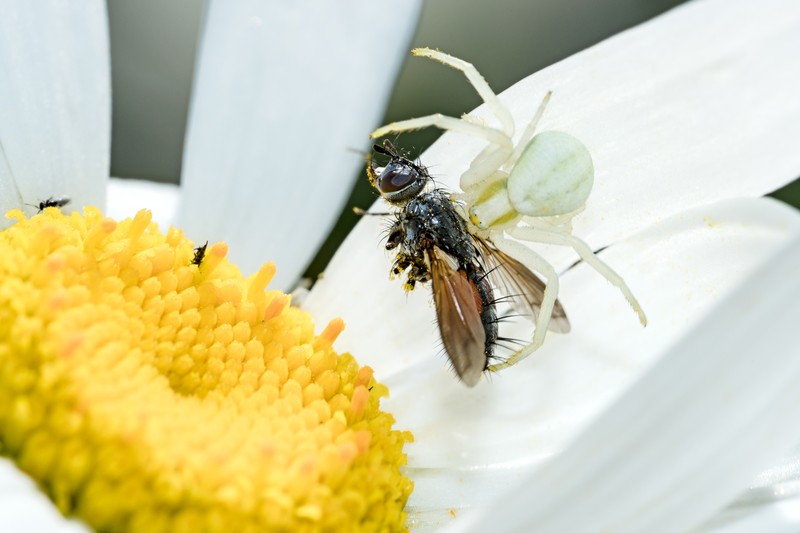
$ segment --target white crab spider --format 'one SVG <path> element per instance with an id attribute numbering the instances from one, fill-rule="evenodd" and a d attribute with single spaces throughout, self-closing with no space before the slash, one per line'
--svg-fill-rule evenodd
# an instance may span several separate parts
<path id="1" fill-rule="evenodd" d="M 496 371 L 516 364 L 541 346 L 544 341 L 558 293 L 559 281 L 555 269 L 540 255 L 518 242 L 506 238 L 571 247 L 586 263 L 621 290 L 644 326 L 647 322 L 644 311 L 622 278 L 598 257 L 586 243 L 573 235 L 567 225 L 559 222 L 560 217 L 568 219 L 583 208 L 593 185 L 594 170 L 591 157 L 586 147 L 571 135 L 556 131 L 547 131 L 533 135 L 551 95 L 549 91 L 515 146 L 512 140 L 515 128 L 513 117 L 472 64 L 439 51 L 426 48 L 412 49 L 412 55 L 431 58 L 463 72 L 500 124 L 499 128 L 478 123 L 467 116 L 461 119 L 436 114 L 392 123 L 375 130 L 370 136 L 374 138 L 395 132 L 414 130 L 433 126 L 485 139 L 489 144 L 476 157 L 460 178 L 462 193 L 453 195 L 453 199 L 464 203 L 464 216 L 468 221 L 470 232 L 493 243 L 499 250 L 514 257 L 531 270 L 545 277 L 545 288 L 531 343 L 514 353 L 503 362 L 488 366 L 488 370 Z"/>

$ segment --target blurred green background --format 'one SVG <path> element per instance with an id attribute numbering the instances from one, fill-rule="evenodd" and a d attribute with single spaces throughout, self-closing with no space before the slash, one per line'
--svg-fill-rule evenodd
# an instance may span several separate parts
<path id="1" fill-rule="evenodd" d="M 198 35 L 202 19 L 203 0 L 137 0 L 108 0 L 112 61 L 113 117 L 112 121 L 112 176 L 178 183 Z M 493 0 L 429 0 L 424 4 L 417 32 L 409 48 L 420 46 L 435 47 L 474 63 L 497 93 L 532 73 L 678 5 L 683 0 Z M 460 74 L 429 61 L 409 57 L 399 76 L 382 123 L 439 112 L 457 117 L 482 103 Z M 304 276 L 314 279 L 322 270 L 357 219 L 350 207 L 367 207 L 376 199 L 364 176 L 360 175 L 335 228 Z M 433 128 L 403 135 L 403 146 L 414 154 L 420 153 L 442 133 Z M 800 179 L 772 195 L 800 208 Z M 380 47 L 381 32 L 392 30 L 391 20 L 377 21 L 369 30 L 375 34 L 375 47 Z"/>

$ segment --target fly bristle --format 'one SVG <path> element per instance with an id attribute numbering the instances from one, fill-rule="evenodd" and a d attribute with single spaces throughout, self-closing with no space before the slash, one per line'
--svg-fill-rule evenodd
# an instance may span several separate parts
<path id="1" fill-rule="evenodd" d="M 500 363 L 506 360 L 509 356 L 518 351 L 518 348 L 529 343 L 521 339 L 502 337 L 498 337 L 493 346 L 492 354 L 487 357 L 487 367 L 492 364 Z M 498 349 L 502 350 L 505 354 L 498 354 Z M 491 374 L 491 372 L 485 372 L 485 374 Z"/>
<path id="2" fill-rule="evenodd" d="M 519 298 L 525 296 L 522 294 L 507 294 L 493 299 L 486 304 L 489 305 L 495 305 L 509 301 L 513 301 L 515 298 Z"/>
<path id="3" fill-rule="evenodd" d="M 445 360 L 449 370 L 457 374 L 454 364 L 450 358 L 447 351 L 443 341 L 440 337 L 435 345 L 437 357 Z"/>
<path id="4" fill-rule="evenodd" d="M 496 339 L 496 344 L 503 345 L 499 343 L 506 343 L 518 346 L 522 346 L 527 344 L 526 342 L 520 339 L 508 337 L 504 337 L 498 336 L 497 341 Z"/>
<path id="5" fill-rule="evenodd" d="M 485 272 L 479 279 L 479 281 L 483 281 L 484 280 L 495 271 L 499 269 L 503 265 L 499 264 L 498 264 L 493 267 Z M 482 256 L 481 259 L 483 259 Z"/>
<path id="6" fill-rule="evenodd" d="M 498 324 L 511 321 L 512 318 L 522 317 L 527 318 L 531 316 L 530 314 L 526 313 L 515 313 L 511 314 L 507 314 L 497 317 L 493 320 L 487 322 L 492 323 Z"/>

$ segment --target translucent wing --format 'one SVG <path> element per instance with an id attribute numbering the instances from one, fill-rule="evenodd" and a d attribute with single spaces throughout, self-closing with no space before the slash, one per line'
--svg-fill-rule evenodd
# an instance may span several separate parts
<path id="1" fill-rule="evenodd" d="M 475 386 L 486 367 L 487 359 L 485 352 L 486 335 L 481 318 L 481 305 L 476 286 L 469 280 L 464 272 L 458 270 L 456 262 L 440 249 L 434 246 L 428 255 L 432 277 L 432 287 L 441 337 L 448 356 L 459 378 L 468 386 Z"/>
<path id="2" fill-rule="evenodd" d="M 492 284 L 506 294 L 521 311 L 530 313 L 535 321 L 539 313 L 544 294 L 545 284 L 537 275 L 517 260 L 494 247 L 488 242 L 473 236 L 483 258 L 485 266 Z M 563 307 L 557 299 L 547 329 L 557 333 L 569 333 L 570 325 Z"/>

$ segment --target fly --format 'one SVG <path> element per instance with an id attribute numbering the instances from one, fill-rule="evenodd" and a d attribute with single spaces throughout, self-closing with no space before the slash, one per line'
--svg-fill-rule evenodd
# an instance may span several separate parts
<path id="1" fill-rule="evenodd" d="M 37 208 L 39 213 L 45 209 L 51 207 L 55 207 L 59 208 L 64 206 L 70 203 L 71 199 L 68 197 L 50 197 L 42 201 L 37 204 L 26 204 Z"/>
<path id="2" fill-rule="evenodd" d="M 193 258 L 191 262 L 192 265 L 200 266 L 205 256 L 208 244 L 207 240 L 204 245 L 194 248 L 194 254 Z"/>
<path id="3" fill-rule="evenodd" d="M 374 145 L 373 151 L 390 159 L 384 168 L 376 167 L 370 159 L 366 171 L 371 184 L 387 202 L 398 208 L 393 214 L 385 248 L 398 251 L 391 269 L 394 275 L 406 274 L 404 288 L 409 292 L 419 283 L 431 282 L 439 329 L 445 350 L 458 377 L 469 387 L 476 385 L 482 374 L 497 357 L 495 351 L 499 340 L 504 340 L 499 335 L 495 293 L 498 286 L 503 286 L 511 292 L 508 296 L 534 317 L 538 312 L 544 292 L 545 283 L 521 263 L 469 231 L 467 223 L 457 210 L 456 204 L 444 190 L 436 187 L 426 168 L 402 155 L 389 140 L 384 140 L 381 145 Z M 549 329 L 559 332 L 569 331 L 569 324 L 561 304 L 556 302 Z"/>

